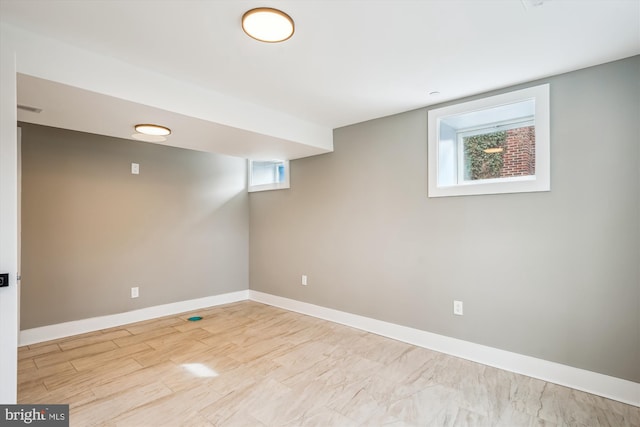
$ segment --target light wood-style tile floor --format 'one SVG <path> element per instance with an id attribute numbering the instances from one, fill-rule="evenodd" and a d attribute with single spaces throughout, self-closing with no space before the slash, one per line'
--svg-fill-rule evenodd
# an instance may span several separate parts
<path id="1" fill-rule="evenodd" d="M 635 407 L 556 385 L 428 350 L 340 325 L 254 302 L 246 301 L 19 348 L 19 403 L 69 403 L 71 426 L 323 426 L 631 426 L 640 426 L 640 409 Z M 194 313 L 204 317 L 200 322 L 190 322 L 186 319 Z"/>

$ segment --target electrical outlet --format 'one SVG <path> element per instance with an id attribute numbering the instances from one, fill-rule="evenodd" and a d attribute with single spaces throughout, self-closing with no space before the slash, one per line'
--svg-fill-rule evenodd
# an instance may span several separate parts
<path id="1" fill-rule="evenodd" d="M 139 296 L 139 287 L 132 287 L 131 290 L 131 298 L 138 298 Z"/>
<path id="2" fill-rule="evenodd" d="M 462 316 L 463 314 L 463 302 L 461 301 L 454 300 L 453 305 L 453 311 L 454 315 L 458 315 Z"/>
<path id="3" fill-rule="evenodd" d="M 302 275 L 301 281 L 301 285 L 306 286 L 307 286 L 307 275 Z"/>
<path id="4" fill-rule="evenodd" d="M 131 173 L 134 174 L 139 174 L 139 164 L 137 163 L 131 163 Z"/>

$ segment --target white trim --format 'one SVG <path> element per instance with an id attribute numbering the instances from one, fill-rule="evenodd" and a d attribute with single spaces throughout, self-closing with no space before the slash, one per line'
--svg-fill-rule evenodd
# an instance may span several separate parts
<path id="1" fill-rule="evenodd" d="M 162 317 L 223 304 L 247 300 L 249 294 L 248 290 L 234 292 L 172 303 L 144 308 L 127 312 L 67 322 L 24 330 L 20 332 L 19 345 L 22 346 L 84 333 Z"/>
<path id="2" fill-rule="evenodd" d="M 544 84 L 502 94 L 428 110 L 428 197 L 439 197 L 509 193 L 550 191 L 550 84 Z M 476 113 L 525 101 L 535 99 L 535 175 L 529 179 L 507 180 L 503 179 L 481 180 L 473 185 L 463 182 L 450 185 L 439 185 L 438 180 L 440 166 L 440 124 L 445 118 L 457 115 Z M 456 144 L 461 151 L 460 144 Z"/>
<path id="3" fill-rule="evenodd" d="M 15 404 L 17 400 L 17 376 L 18 364 L 16 347 L 18 342 L 19 311 L 18 287 L 17 283 L 19 254 L 18 249 L 18 223 L 18 169 L 16 93 L 16 56 L 13 47 L 0 27 L 0 94 L 0 162 L 0 273 L 9 273 L 9 286 L 0 288 L 0 404 Z"/>
<path id="4" fill-rule="evenodd" d="M 572 388 L 640 407 L 640 384 L 626 380 L 528 356 L 465 341 L 412 328 L 294 300 L 249 289 L 249 299 L 255 301 L 338 323 L 425 348 L 448 354 L 476 362 Z"/>

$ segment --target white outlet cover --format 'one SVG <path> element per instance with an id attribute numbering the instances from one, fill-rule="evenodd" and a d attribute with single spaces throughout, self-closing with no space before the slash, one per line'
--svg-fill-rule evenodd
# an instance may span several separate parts
<path id="1" fill-rule="evenodd" d="M 131 298 L 138 298 L 139 296 L 139 288 L 137 287 L 132 287 L 131 290 Z"/>
<path id="2" fill-rule="evenodd" d="M 301 283 L 302 285 L 307 286 L 307 277 L 306 275 L 302 275 Z"/>
<path id="3" fill-rule="evenodd" d="M 139 174 L 139 164 L 137 163 L 131 163 L 131 173 L 134 174 Z"/>
<path id="4" fill-rule="evenodd" d="M 459 315 L 462 316 L 463 314 L 463 302 L 461 301 L 454 300 L 453 305 L 453 311 L 455 315 Z"/>

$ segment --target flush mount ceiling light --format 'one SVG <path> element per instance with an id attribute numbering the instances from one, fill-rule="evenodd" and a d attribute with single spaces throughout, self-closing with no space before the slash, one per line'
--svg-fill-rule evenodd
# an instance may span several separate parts
<path id="1" fill-rule="evenodd" d="M 256 8 L 246 12 L 242 18 L 242 28 L 247 35 L 259 41 L 270 43 L 282 42 L 288 39 L 293 35 L 295 27 L 292 18 L 285 13 L 279 10 L 271 8 Z"/>
<path id="2" fill-rule="evenodd" d="M 163 126 L 152 124 L 136 124 L 135 127 L 136 132 L 146 135 L 155 136 L 166 136 L 171 134 L 171 130 L 168 128 Z"/>

